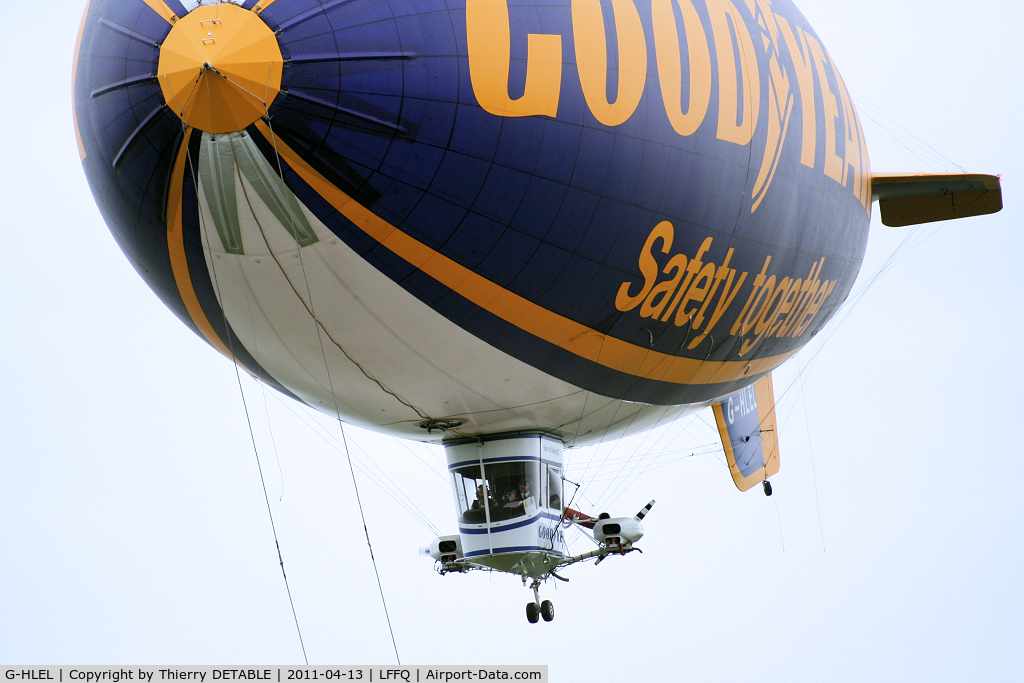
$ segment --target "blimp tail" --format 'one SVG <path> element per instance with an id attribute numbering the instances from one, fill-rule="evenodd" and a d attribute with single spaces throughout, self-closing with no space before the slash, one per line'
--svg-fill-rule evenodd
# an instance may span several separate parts
<path id="1" fill-rule="evenodd" d="M 995 213 L 1003 208 L 999 176 L 976 174 L 874 174 L 871 178 L 873 199 L 878 201 L 883 224 L 892 227 L 900 227 L 938 221 Z"/>
<path id="2" fill-rule="evenodd" d="M 780 465 L 775 406 L 772 378 L 770 374 L 751 385 L 730 394 L 714 405 L 713 409 L 730 471 L 735 484 L 740 491 L 746 491 L 761 482 L 767 483 L 767 479 L 779 471 Z M 770 487 L 766 486 L 765 491 L 770 494 Z"/>

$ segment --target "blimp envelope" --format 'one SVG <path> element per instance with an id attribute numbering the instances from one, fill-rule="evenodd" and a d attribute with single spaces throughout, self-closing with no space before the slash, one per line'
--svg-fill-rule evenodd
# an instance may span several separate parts
<path id="1" fill-rule="evenodd" d="M 537 2 L 493 0 L 255 0 L 198 4 L 176 0 L 91 0 L 83 18 L 75 63 L 75 120 L 82 161 L 105 220 L 132 263 L 171 310 L 206 342 L 269 386 L 340 420 L 424 442 L 539 430 L 575 447 L 654 427 L 725 398 L 790 359 L 834 314 L 854 284 L 867 240 L 873 193 L 864 136 L 843 82 L 808 23 L 789 2 Z M 932 191 L 995 192 L 984 185 L 887 180 L 876 188 L 887 202 Z"/>
<path id="2" fill-rule="evenodd" d="M 780 464 L 779 457 L 774 396 L 771 373 L 751 385 L 732 393 L 713 405 L 713 409 L 729 467 L 735 484 L 740 491 L 745 491 L 778 472 Z"/>

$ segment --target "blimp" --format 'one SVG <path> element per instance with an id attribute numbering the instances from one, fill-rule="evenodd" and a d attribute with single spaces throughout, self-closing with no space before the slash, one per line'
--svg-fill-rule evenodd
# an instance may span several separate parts
<path id="1" fill-rule="evenodd" d="M 402 437 L 445 445 L 460 533 L 437 539 L 430 550 L 445 571 L 496 568 L 534 581 L 529 620 L 554 616 L 536 587 L 568 563 L 629 552 L 642 533 L 642 515 L 590 517 L 562 501 L 564 449 L 643 431 L 712 405 L 733 480 L 741 491 L 762 485 L 780 468 L 771 373 L 812 339 L 847 298 L 862 263 L 874 203 L 886 225 L 901 226 L 997 212 L 1002 206 L 999 178 L 988 174 L 874 174 L 853 99 L 823 42 L 790 0 L 247 0 L 240 1 L 89 0 L 84 13 L 74 63 L 74 122 L 83 166 L 104 219 L 131 264 L 171 311 L 212 347 L 275 390 L 343 421 Z M 585 557 L 569 555 L 562 531 L 568 523 L 590 528 L 599 546 Z"/>

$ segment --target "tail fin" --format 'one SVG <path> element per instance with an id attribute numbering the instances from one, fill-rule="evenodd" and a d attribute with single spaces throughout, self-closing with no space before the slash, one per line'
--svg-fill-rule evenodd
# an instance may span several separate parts
<path id="1" fill-rule="evenodd" d="M 921 174 L 913 175 L 891 174 L 873 174 L 871 178 L 872 196 L 878 201 L 883 225 L 897 227 L 995 213 L 1002 209 L 1000 180 L 998 176 L 978 174 Z"/>
<path id="2" fill-rule="evenodd" d="M 655 502 L 656 501 L 652 500 L 642 509 L 635 515 L 635 520 L 640 521 L 643 519 L 650 510 Z"/>
<path id="3" fill-rule="evenodd" d="M 735 484 L 740 491 L 746 491 L 779 471 L 779 455 L 773 387 L 770 373 L 752 385 L 731 393 L 712 406 L 731 473 Z"/>

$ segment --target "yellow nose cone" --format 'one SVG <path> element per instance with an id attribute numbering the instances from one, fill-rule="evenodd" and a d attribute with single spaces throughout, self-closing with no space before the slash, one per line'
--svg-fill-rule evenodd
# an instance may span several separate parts
<path id="1" fill-rule="evenodd" d="M 257 15 L 234 4 L 226 3 L 199 7 L 175 23 L 161 47 L 158 68 L 158 79 L 167 104 L 188 125 L 212 134 L 241 131 L 264 115 L 281 88 L 283 58 L 274 33 Z"/>

